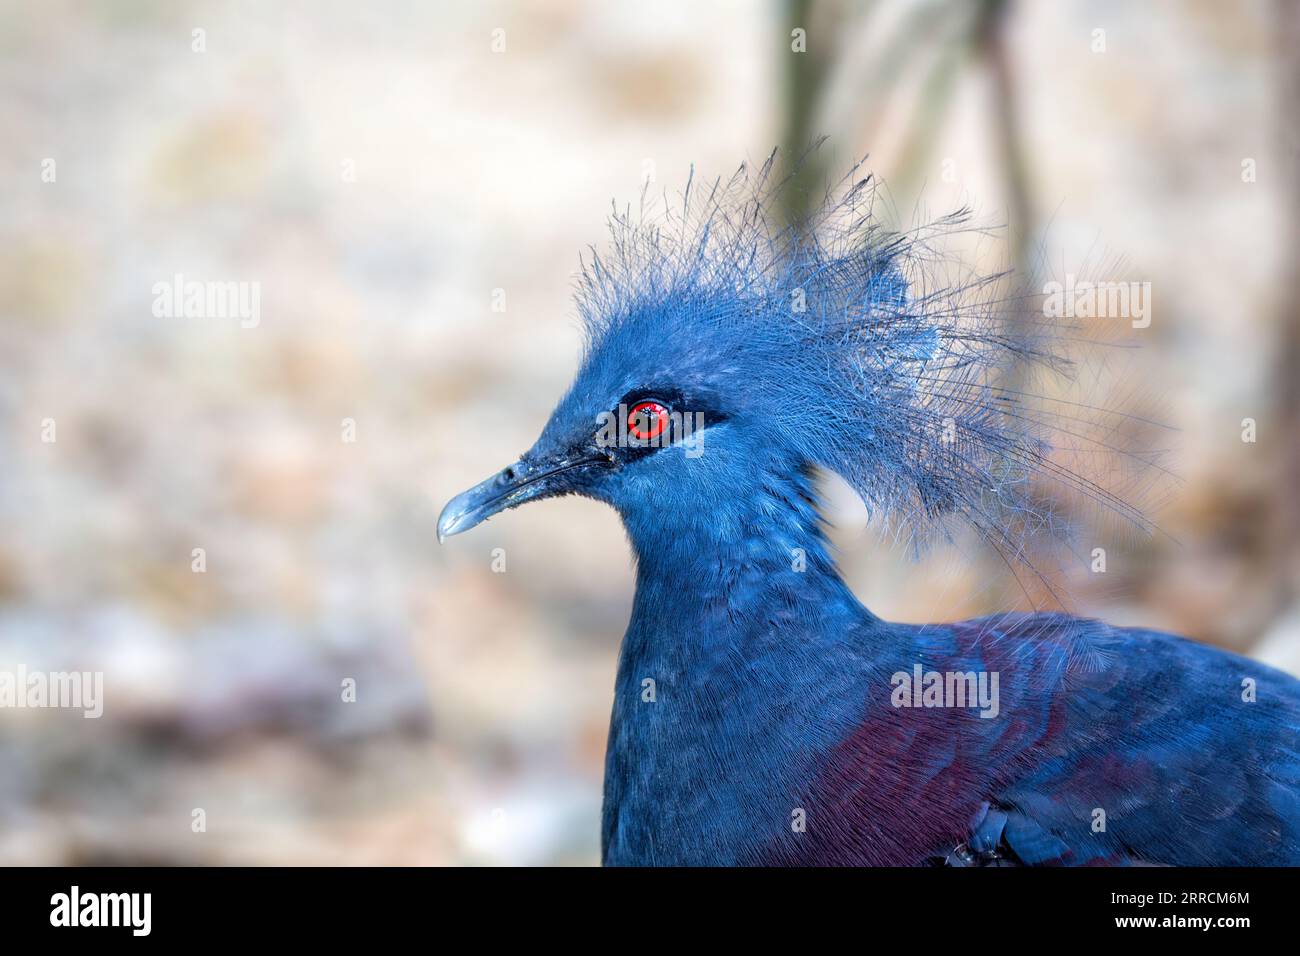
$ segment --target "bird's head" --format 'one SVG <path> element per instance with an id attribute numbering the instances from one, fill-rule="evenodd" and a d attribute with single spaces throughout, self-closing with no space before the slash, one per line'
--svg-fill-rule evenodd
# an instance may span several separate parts
<path id="1" fill-rule="evenodd" d="M 752 377 L 764 360 L 756 342 L 704 322 L 684 321 L 683 310 L 693 306 L 677 297 L 659 304 L 644 302 L 595 332 L 577 375 L 531 449 L 516 462 L 448 502 L 439 521 L 439 536 L 460 533 L 498 512 L 532 500 L 574 493 L 610 503 L 627 519 L 656 515 L 666 520 L 670 509 L 708 509 L 711 494 L 740 494 L 757 461 L 771 461 L 784 451 L 783 420 L 777 417 L 779 382 L 762 383 Z"/>
<path id="2" fill-rule="evenodd" d="M 1022 325 L 1011 331 L 1005 289 L 994 279 L 940 277 L 928 241 L 961 225 L 960 215 L 910 233 L 886 232 L 871 217 L 872 188 L 853 171 L 807 222 L 780 228 L 771 158 L 761 168 L 702 189 L 695 183 L 663 212 L 612 215 L 612 249 L 584 264 L 577 298 L 588 341 L 581 368 L 533 447 L 515 463 L 449 501 L 438 522 L 439 538 L 467 530 L 500 511 L 540 498 L 575 493 L 608 502 L 632 525 L 660 524 L 668 535 L 681 520 L 711 521 L 767 475 L 798 475 L 816 466 L 842 475 L 872 510 L 915 530 L 964 519 L 1004 554 L 1019 557 L 1018 531 L 1045 513 L 1030 496 L 1030 478 L 1048 473 L 1043 421 L 1021 408 L 999 377 L 1014 363 L 1056 361 L 1046 346 L 1047 329 Z"/>

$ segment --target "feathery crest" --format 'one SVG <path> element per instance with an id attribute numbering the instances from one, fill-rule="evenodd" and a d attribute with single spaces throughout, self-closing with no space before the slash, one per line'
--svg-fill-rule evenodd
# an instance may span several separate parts
<path id="1" fill-rule="evenodd" d="M 1071 371 L 1062 346 L 1080 340 L 1080 328 L 1035 309 L 1033 294 L 1015 291 L 1009 273 L 973 275 L 959 271 L 934 250 L 936 241 L 960 232 L 977 232 L 966 209 L 906 233 L 882 229 L 873 213 L 877 189 L 858 164 L 832 189 L 806 223 L 780 224 L 778 196 L 790 181 L 774 178 L 775 150 L 762 165 L 702 189 L 691 179 L 680 199 L 653 212 L 644 192 L 638 212 L 616 210 L 611 217 L 612 251 L 584 262 L 577 297 L 591 352 L 627 335 L 623 343 L 672 342 L 683 364 L 697 367 L 731 398 L 769 423 L 770 435 L 803 465 L 815 464 L 840 474 L 897 534 L 916 544 L 936 531 L 949 538 L 957 521 L 969 524 L 1011 565 L 1034 566 L 1027 556 L 1030 538 L 1066 532 L 1062 504 L 1088 499 L 1144 531 L 1153 530 L 1142 513 L 1102 481 L 1077 473 L 1070 461 L 1094 470 L 1100 453 L 1112 478 L 1119 458 L 1148 470 L 1155 461 L 1110 442 L 1132 416 L 1025 390 L 1036 374 Z M 1055 413 L 1034 406 L 1045 403 L 1064 409 Z"/>

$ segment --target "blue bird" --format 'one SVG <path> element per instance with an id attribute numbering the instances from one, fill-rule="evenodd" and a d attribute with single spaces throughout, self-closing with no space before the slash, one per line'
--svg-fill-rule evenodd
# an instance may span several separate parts
<path id="1" fill-rule="evenodd" d="M 448 502 L 438 521 L 439 540 L 528 501 L 574 493 L 608 503 L 620 514 L 636 558 L 636 592 L 619 662 L 607 750 L 601 852 L 605 865 L 866 865 L 1300 865 L 1300 681 L 1253 661 L 1165 634 L 1054 613 L 1012 613 L 956 623 L 890 624 L 864 608 L 838 574 L 818 506 L 817 470 L 838 473 L 902 536 L 949 535 L 960 522 L 971 526 L 1013 567 L 1024 565 L 1030 537 L 1058 535 L 1065 527 L 1040 489 L 1044 482 L 1089 497 L 1145 528 L 1145 519 L 1119 496 L 1059 465 L 1049 440 L 1051 417 L 1034 414 L 1006 373 L 1027 364 L 1068 371 L 1055 346 L 1060 327 L 1011 330 L 995 278 L 939 281 L 926 247 L 934 231 L 885 231 L 871 214 L 872 186 L 854 169 L 806 223 L 775 226 L 779 182 L 769 160 L 702 189 L 692 182 L 662 215 L 614 211 L 611 251 L 585 261 L 577 295 L 587 339 L 581 368 L 533 447 L 516 463 Z M 961 214 L 935 224 L 938 233 L 961 226 Z"/>

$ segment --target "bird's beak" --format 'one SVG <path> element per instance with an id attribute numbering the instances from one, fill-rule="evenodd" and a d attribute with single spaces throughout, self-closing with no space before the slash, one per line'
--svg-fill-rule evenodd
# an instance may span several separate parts
<path id="1" fill-rule="evenodd" d="M 564 494 L 574 489 L 573 477 L 584 468 L 613 465 L 614 457 L 606 452 L 599 451 L 575 456 L 563 456 L 549 461 L 533 462 L 526 457 L 451 499 L 441 512 L 437 527 L 438 539 L 440 543 L 447 537 L 467 531 L 499 512 L 536 499 Z"/>

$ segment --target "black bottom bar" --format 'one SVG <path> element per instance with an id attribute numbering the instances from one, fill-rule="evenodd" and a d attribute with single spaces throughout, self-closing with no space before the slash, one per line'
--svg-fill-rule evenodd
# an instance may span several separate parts
<path id="1" fill-rule="evenodd" d="M 1228 946 L 1257 930 L 1279 932 L 1292 925 L 1294 905 L 1287 910 L 1296 870 L 841 870 L 837 871 L 321 869 L 91 869 L 0 869 L 0 916 L 7 941 L 77 935 L 80 943 L 147 939 L 208 944 L 287 941 L 333 945 L 412 935 L 433 945 L 465 937 L 498 943 L 503 937 L 617 940 L 619 931 L 678 939 L 685 924 L 729 932 L 785 925 L 810 939 L 822 928 L 866 941 L 876 933 L 904 931 L 935 944 L 960 938 L 994 940 L 1041 930 L 1057 940 L 1101 934 L 1146 939 L 1194 935 Z"/>

